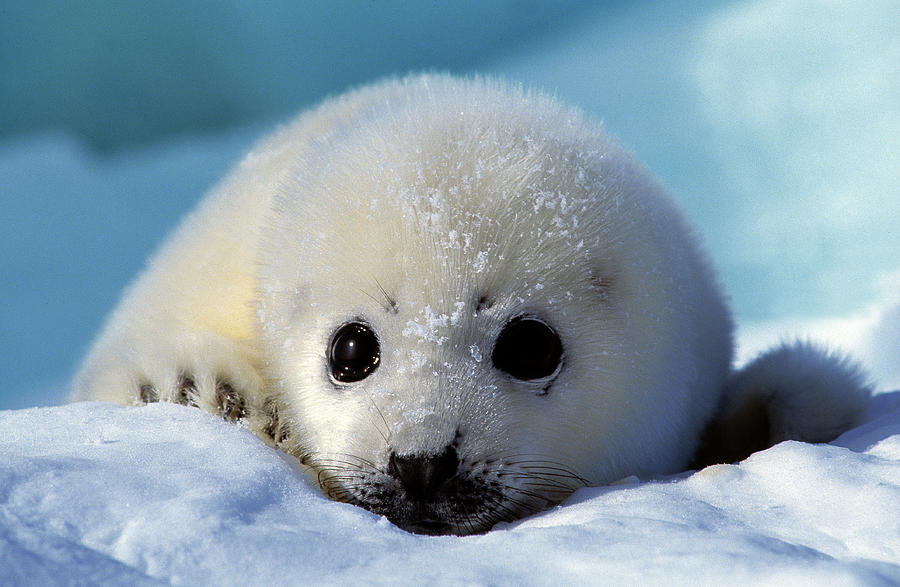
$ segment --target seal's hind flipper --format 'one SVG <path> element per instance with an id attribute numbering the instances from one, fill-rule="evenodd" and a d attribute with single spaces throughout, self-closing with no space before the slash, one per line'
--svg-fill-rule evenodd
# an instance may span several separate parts
<path id="1" fill-rule="evenodd" d="M 806 342 L 782 345 L 762 355 L 734 374 L 730 379 L 717 415 L 707 427 L 692 466 L 697 469 L 714 464 L 740 461 L 752 454 L 785 440 L 795 440 L 817 443 L 830 441 L 857 424 L 864 413 L 871 392 L 861 369 L 849 359 Z"/>

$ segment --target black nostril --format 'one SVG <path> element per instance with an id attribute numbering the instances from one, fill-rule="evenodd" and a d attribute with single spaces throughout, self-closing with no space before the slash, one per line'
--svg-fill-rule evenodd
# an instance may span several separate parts
<path id="1" fill-rule="evenodd" d="M 432 501 L 444 484 L 456 475 L 459 463 L 456 451 L 452 446 L 448 446 L 441 454 L 434 456 L 421 455 L 401 456 L 391 453 L 388 465 L 388 473 L 400 481 L 410 500 L 419 501 Z"/>

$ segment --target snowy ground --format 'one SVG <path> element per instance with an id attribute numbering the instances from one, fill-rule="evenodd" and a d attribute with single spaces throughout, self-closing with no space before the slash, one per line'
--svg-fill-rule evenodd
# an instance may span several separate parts
<path id="1" fill-rule="evenodd" d="M 0 412 L 0 430 L 5 457 L 0 466 L 0 584 L 29 585 L 86 584 L 391 584 L 692 584 L 897 584 L 900 580 L 900 394 L 877 395 L 868 422 L 829 445 L 782 443 L 737 465 L 718 466 L 672 478 L 580 490 L 561 507 L 477 537 L 430 537 L 411 535 L 359 507 L 327 501 L 292 463 L 247 431 L 194 409 L 162 404 L 131 408 L 94 403 Z"/>

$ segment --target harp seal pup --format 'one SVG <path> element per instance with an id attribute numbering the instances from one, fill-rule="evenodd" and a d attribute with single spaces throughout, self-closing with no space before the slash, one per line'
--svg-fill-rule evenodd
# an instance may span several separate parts
<path id="1" fill-rule="evenodd" d="M 744 456 L 785 438 L 827 441 L 857 421 L 869 393 L 857 368 L 804 342 L 774 350 L 740 372 L 732 373 L 732 320 L 713 272 L 691 230 L 659 184 L 596 123 L 545 95 L 495 80 L 426 75 L 382 82 L 328 100 L 263 140 L 175 231 L 114 311 L 76 378 L 74 398 L 130 403 L 176 401 L 244 422 L 261 438 L 302 461 L 327 495 L 383 515 L 405 530 L 430 534 L 470 534 L 542 510 L 584 485 L 606 484 L 630 475 L 651 476 Z"/>

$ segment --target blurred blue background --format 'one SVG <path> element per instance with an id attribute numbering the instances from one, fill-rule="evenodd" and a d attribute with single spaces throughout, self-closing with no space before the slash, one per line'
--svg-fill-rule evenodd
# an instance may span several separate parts
<path id="1" fill-rule="evenodd" d="M 387 75 L 425 69 L 499 75 L 545 89 L 593 114 L 666 183 L 702 233 L 734 302 L 736 317 L 747 333 L 744 350 L 772 337 L 775 325 L 791 325 L 793 333 L 822 332 L 835 341 L 849 340 L 880 373 L 895 374 L 900 337 L 893 311 L 900 285 L 900 4 L 895 0 L 844 3 L 807 0 L 560 2 L 549 0 L 498 0 L 483 2 L 334 1 L 330 2 L 79 2 L 6 0 L 0 8 L 0 400 L 0 409 L 54 403 L 64 399 L 67 381 L 115 301 L 165 234 L 261 133 L 289 115 L 343 89 Z"/>

